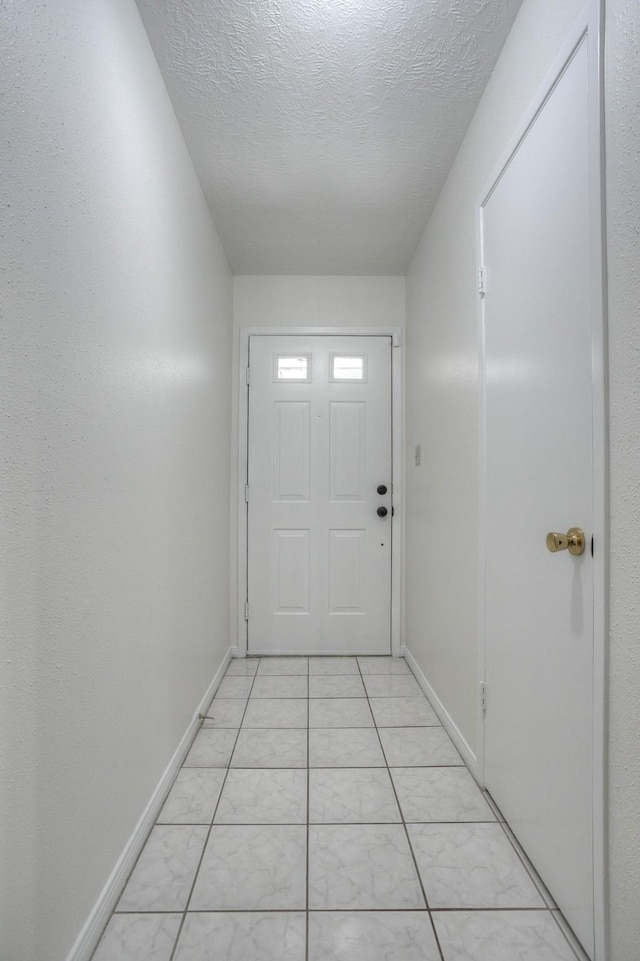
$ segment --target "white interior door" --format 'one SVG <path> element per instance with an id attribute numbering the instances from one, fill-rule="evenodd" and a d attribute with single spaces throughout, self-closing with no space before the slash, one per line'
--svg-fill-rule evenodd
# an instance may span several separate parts
<path id="1" fill-rule="evenodd" d="M 486 658 L 485 783 L 589 954 L 594 952 L 593 799 L 593 562 L 592 317 L 594 309 L 590 260 L 590 156 L 587 39 L 577 50 L 485 202 L 482 211 L 483 254 L 488 284 L 484 301 L 486 358 Z M 565 532 L 572 526 L 584 529 L 587 549 L 581 556 L 549 552 L 545 543 L 548 531 Z"/>
<path id="2" fill-rule="evenodd" d="M 250 369 L 248 459 L 248 651 L 255 654 L 360 653 L 390 654 L 392 488 L 391 461 L 391 337 L 254 335 L 249 342 Z"/>

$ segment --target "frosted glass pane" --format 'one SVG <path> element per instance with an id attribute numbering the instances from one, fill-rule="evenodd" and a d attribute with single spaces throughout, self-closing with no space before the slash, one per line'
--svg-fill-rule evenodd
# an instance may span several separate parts
<path id="1" fill-rule="evenodd" d="M 308 382 L 310 379 L 309 373 L 310 359 L 308 355 L 300 356 L 278 356 L 276 359 L 276 381 L 304 381 Z"/>
<path id="2" fill-rule="evenodd" d="M 332 362 L 331 379 L 334 381 L 364 381 L 364 356 L 346 356 L 332 355 Z"/>

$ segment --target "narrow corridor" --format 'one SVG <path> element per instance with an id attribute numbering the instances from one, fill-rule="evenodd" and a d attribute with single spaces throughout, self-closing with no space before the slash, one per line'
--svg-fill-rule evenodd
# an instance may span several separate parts
<path id="1" fill-rule="evenodd" d="M 551 901 L 530 875 L 493 810 L 473 780 L 405 662 L 387 657 L 282 658 L 233 660 L 94 954 L 94 961 L 516 961 L 577 961 Z"/>

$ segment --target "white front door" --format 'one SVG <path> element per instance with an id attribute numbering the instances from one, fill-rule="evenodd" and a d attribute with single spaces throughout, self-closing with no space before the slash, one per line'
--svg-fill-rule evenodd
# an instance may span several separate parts
<path id="1" fill-rule="evenodd" d="M 598 303 L 593 291 L 590 245 L 591 206 L 587 39 L 570 60 L 482 207 L 482 229 L 486 275 L 485 315 L 486 371 L 486 667 L 485 783 L 590 956 L 594 956 L 593 785 L 594 582 L 591 543 L 593 527 L 593 420 L 592 323 L 598 323 Z M 546 549 L 547 532 L 566 533 L 571 526 L 584 529 L 587 547 L 581 556 Z"/>
<path id="2" fill-rule="evenodd" d="M 248 530 L 248 651 L 255 654 L 390 653 L 392 490 L 391 462 L 391 337 L 251 335 L 249 345 Z"/>

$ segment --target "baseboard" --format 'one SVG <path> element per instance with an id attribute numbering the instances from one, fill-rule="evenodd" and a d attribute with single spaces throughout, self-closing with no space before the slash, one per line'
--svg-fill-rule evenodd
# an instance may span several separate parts
<path id="1" fill-rule="evenodd" d="M 473 775 L 477 777 L 477 758 L 475 753 L 470 747 L 468 743 L 433 689 L 411 652 L 404 645 L 401 649 L 401 655 L 405 658 L 415 677 L 445 729 L 462 757 L 465 763 Z"/>
<path id="2" fill-rule="evenodd" d="M 329 656 L 334 657 L 353 657 L 380 656 L 389 656 L 390 652 L 389 649 L 381 651 L 362 650 L 326 649 L 319 648 L 306 651 L 278 650 L 263 652 L 259 652 L 251 651 L 247 652 L 247 657 L 260 657 L 264 658 L 289 657 L 312 657 L 316 656 L 325 657 Z"/>
<path id="3" fill-rule="evenodd" d="M 89 961 L 96 947 L 132 869 L 160 812 L 175 778 L 190 748 L 201 722 L 200 715 L 207 713 L 214 695 L 222 680 L 232 656 L 232 648 L 228 649 L 221 664 L 196 710 L 176 750 L 162 776 L 136 826 L 67 957 L 66 961 Z"/>

